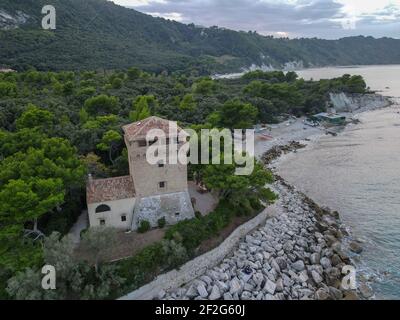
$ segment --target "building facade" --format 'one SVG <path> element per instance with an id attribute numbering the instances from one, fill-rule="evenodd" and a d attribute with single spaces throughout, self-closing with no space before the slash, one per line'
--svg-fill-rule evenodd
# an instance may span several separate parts
<path id="1" fill-rule="evenodd" d="M 174 164 L 167 160 L 152 164 L 147 160 L 147 152 L 149 147 L 155 144 L 164 146 L 168 150 L 173 147 L 178 150 L 186 140 L 186 134 L 177 134 L 184 132 L 181 128 L 177 127 L 176 123 L 157 117 L 152 117 L 133 123 L 123 127 L 125 143 L 128 149 L 129 171 L 129 176 L 106 179 L 94 179 L 89 177 L 87 188 L 87 201 L 90 226 L 109 226 L 121 229 L 137 230 L 143 220 L 149 221 L 152 227 L 156 227 L 160 219 L 165 218 L 167 224 L 174 224 L 180 221 L 193 218 L 194 213 L 188 189 L 187 176 L 187 165 L 178 162 Z M 165 137 L 148 141 L 148 132 L 154 129 L 158 129 L 165 133 Z M 178 128 L 174 134 L 169 131 L 171 127 Z"/>

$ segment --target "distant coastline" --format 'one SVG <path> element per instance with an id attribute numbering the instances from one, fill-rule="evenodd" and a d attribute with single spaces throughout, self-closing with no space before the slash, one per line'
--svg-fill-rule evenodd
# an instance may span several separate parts
<path id="1" fill-rule="evenodd" d="M 307 67 L 289 68 L 277 69 L 270 66 L 252 66 L 244 68 L 241 72 L 228 73 L 224 74 L 213 74 L 212 77 L 214 79 L 234 79 L 239 78 L 248 72 L 257 70 L 266 71 L 282 71 L 287 72 L 292 71 L 298 73 L 301 78 L 303 73 L 313 72 L 317 72 L 319 73 L 324 70 L 358 70 L 365 68 L 366 69 L 378 68 L 391 67 L 400 67 L 400 64 L 381 64 L 383 65 L 375 64 L 369 65 L 339 65 L 313 66 Z M 336 76 L 342 75 L 344 73 L 340 73 Z M 318 77 L 314 79 L 315 81 Z M 305 80 L 310 80 L 309 78 Z M 354 74 L 358 74 L 357 72 Z M 320 78 L 326 78 L 322 77 Z"/>

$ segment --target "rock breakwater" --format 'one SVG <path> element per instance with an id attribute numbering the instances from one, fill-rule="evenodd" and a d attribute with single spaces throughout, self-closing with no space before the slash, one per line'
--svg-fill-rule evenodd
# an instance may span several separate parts
<path id="1" fill-rule="evenodd" d="M 160 292 L 158 299 L 197 300 L 350 300 L 367 299 L 373 297 L 373 292 L 366 283 L 362 283 L 357 290 L 349 290 L 343 287 L 344 267 L 352 266 L 352 262 L 343 245 L 343 238 L 348 236 L 345 226 L 341 223 L 339 213 L 328 208 L 321 207 L 311 199 L 288 184 L 279 176 L 275 174 L 275 181 L 271 187 L 280 196 L 277 205 L 278 211 L 275 217 L 268 220 L 263 227 L 259 228 L 245 237 L 231 255 L 226 258 L 218 266 L 212 266 L 200 277 L 182 287 L 166 292 Z M 263 155 L 262 160 L 268 167 L 283 154 L 305 148 L 303 144 L 294 141 L 286 145 L 273 147 Z M 360 252 L 360 248 L 350 250 Z"/>
<path id="2" fill-rule="evenodd" d="M 281 178 L 277 177 L 276 181 L 273 185 L 273 190 L 279 194 L 279 205 L 280 211 L 277 216 L 267 221 L 265 225 L 245 237 L 239 245 L 237 249 L 218 266 L 212 267 L 202 276 L 183 287 L 171 291 L 167 293 L 162 292 L 159 298 L 163 299 L 226 300 L 295 300 L 360 299 L 356 291 L 348 291 L 342 288 L 342 268 L 352 262 L 342 248 L 341 240 L 346 231 L 340 222 L 337 212 L 333 212 L 326 208 L 321 208 L 310 199 L 285 183 Z"/>

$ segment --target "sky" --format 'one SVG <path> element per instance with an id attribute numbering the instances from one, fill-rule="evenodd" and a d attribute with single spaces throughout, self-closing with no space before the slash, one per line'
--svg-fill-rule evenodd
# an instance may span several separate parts
<path id="1" fill-rule="evenodd" d="M 156 16 L 178 21 L 186 24 L 191 23 L 205 27 L 216 26 L 223 27 L 235 30 L 256 31 L 260 34 L 294 38 L 305 37 L 315 37 L 329 39 L 335 39 L 348 36 L 361 35 L 379 37 L 387 37 L 400 38 L 400 0 L 110 0 L 117 4 L 133 8 L 139 11 Z"/>

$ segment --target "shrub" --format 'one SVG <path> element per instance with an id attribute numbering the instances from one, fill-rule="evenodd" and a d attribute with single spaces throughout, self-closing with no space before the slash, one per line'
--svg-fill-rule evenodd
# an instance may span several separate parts
<path id="1" fill-rule="evenodd" d="M 163 228 L 164 228 L 166 224 L 166 220 L 164 216 L 162 219 L 161 217 L 158 221 L 158 227 L 162 229 Z"/>
<path id="2" fill-rule="evenodd" d="M 233 220 L 235 209 L 226 201 L 220 201 L 219 205 L 213 212 L 206 216 L 197 217 L 197 219 L 182 221 L 168 229 L 166 233 L 165 238 L 169 240 L 176 240 L 178 234 L 181 238 L 182 245 L 185 247 L 189 254 L 194 254 L 195 249 L 205 240 L 216 235 Z"/>
<path id="3" fill-rule="evenodd" d="M 145 220 L 142 220 L 140 223 L 138 230 L 139 233 L 144 233 L 150 230 L 151 226 L 149 222 Z"/>
<path id="4" fill-rule="evenodd" d="M 163 254 L 165 257 L 164 262 L 165 264 L 165 268 L 170 269 L 176 268 L 186 262 L 189 258 L 186 248 L 180 243 L 175 242 L 177 241 L 171 240 L 163 240 L 162 242 L 163 250 Z"/>
<path id="5" fill-rule="evenodd" d="M 126 280 L 127 285 L 124 291 L 127 292 L 134 290 L 147 282 L 151 281 L 157 273 L 159 273 L 164 260 L 162 243 L 158 242 L 143 249 L 139 253 L 132 257 L 121 261 L 117 263 L 118 267 L 118 275 Z"/>
<path id="6" fill-rule="evenodd" d="M 86 229 L 81 230 L 80 234 L 80 238 L 82 239 L 84 235 L 88 232 L 89 229 L 85 228 Z"/>

